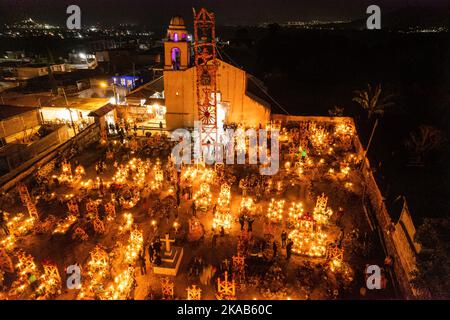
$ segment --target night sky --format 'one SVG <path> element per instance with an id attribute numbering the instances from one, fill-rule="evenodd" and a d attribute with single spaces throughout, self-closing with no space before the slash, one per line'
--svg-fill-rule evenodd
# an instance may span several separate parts
<path id="1" fill-rule="evenodd" d="M 153 26 L 167 23 L 171 16 L 178 14 L 183 15 L 189 23 L 192 18 L 192 7 L 204 6 L 216 13 L 219 24 L 225 25 L 232 24 L 255 24 L 261 22 L 273 21 L 280 22 L 294 20 L 344 20 L 364 17 L 367 6 L 371 4 L 377 4 L 385 10 L 389 11 L 408 6 L 429 6 L 450 8 L 450 0 L 307 0 L 0 0 L 0 24 L 30 17 L 40 21 L 64 25 L 66 17 L 65 10 L 69 4 L 77 4 L 82 8 L 82 24 L 94 24 L 98 22 L 107 24 L 116 23 L 137 23 Z"/>

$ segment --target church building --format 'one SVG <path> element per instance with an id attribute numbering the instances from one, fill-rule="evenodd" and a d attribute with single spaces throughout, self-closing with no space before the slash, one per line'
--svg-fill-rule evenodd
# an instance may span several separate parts
<path id="1" fill-rule="evenodd" d="M 162 126 L 167 130 L 172 130 L 185 127 L 190 128 L 194 127 L 194 121 L 202 120 L 214 117 L 213 121 L 217 129 L 229 124 L 242 124 L 247 127 L 254 127 L 265 126 L 270 120 L 270 105 L 267 101 L 268 96 L 262 82 L 243 70 L 218 58 L 208 61 L 208 69 L 214 63 L 214 86 L 211 86 L 211 75 L 205 74 L 199 66 L 195 50 L 203 52 L 201 40 L 197 43 L 193 37 L 189 34 L 182 17 L 176 16 L 171 19 L 164 45 L 164 67 L 163 76 L 145 85 L 130 93 L 126 98 L 129 105 L 138 104 L 145 107 L 151 116 L 149 121 Z M 206 103 L 210 105 L 205 109 L 201 109 L 203 99 L 214 102 Z M 209 86 L 209 91 L 205 91 L 205 80 Z M 214 50 L 218 49 L 213 38 Z M 210 97 L 203 98 L 204 92 Z M 214 111 L 210 108 L 214 104 Z"/>

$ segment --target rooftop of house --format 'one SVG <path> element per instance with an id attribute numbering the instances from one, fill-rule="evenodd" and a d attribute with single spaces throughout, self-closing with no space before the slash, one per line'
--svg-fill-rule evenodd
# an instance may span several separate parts
<path id="1" fill-rule="evenodd" d="M 154 94 L 156 93 L 160 93 L 164 91 L 164 80 L 163 76 L 160 77 L 150 82 L 146 84 L 145 84 L 131 92 L 127 95 L 127 99 L 146 99 L 150 97 Z"/>
<path id="2" fill-rule="evenodd" d="M 3 121 L 9 118 L 33 111 L 37 110 L 39 108 L 35 107 L 24 107 L 8 105 L 0 105 L 0 121 Z"/>

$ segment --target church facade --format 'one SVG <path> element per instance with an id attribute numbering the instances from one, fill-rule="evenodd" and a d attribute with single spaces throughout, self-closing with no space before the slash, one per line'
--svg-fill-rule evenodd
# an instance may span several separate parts
<path id="1" fill-rule="evenodd" d="M 134 99 L 149 106 L 151 111 L 160 115 L 155 120 L 161 122 L 167 130 L 172 130 L 185 127 L 192 128 L 195 120 L 199 120 L 197 94 L 197 69 L 193 64 L 192 54 L 193 50 L 191 40 L 182 17 L 177 16 L 172 18 L 167 33 L 167 38 L 164 42 L 164 67 L 163 76 L 134 91 L 127 98 L 128 102 Z M 265 100 L 268 96 L 262 82 L 244 71 L 220 59 L 216 59 L 217 67 L 216 89 L 217 111 L 217 128 L 230 123 L 241 124 L 247 127 L 254 127 L 263 126 L 270 121 L 270 104 Z"/>

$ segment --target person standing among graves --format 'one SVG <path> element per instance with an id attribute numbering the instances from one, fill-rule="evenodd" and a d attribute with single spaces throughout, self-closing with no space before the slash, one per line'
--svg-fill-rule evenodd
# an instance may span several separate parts
<path id="1" fill-rule="evenodd" d="M 293 241 L 290 239 L 289 239 L 286 246 L 286 260 L 289 260 L 291 256 L 293 244 Z"/>
<path id="2" fill-rule="evenodd" d="M 286 244 L 287 234 L 285 230 L 283 230 L 281 234 L 281 238 L 282 248 L 285 248 Z"/>
<path id="3" fill-rule="evenodd" d="M 194 217 L 198 216 L 195 214 L 197 214 L 197 210 L 196 205 L 194 200 L 191 205 L 192 213 L 193 217 Z"/>
<path id="4" fill-rule="evenodd" d="M 255 220 L 254 218 L 250 217 L 249 217 L 247 221 L 248 225 L 248 232 L 252 232 L 252 226 Z"/>
<path id="5" fill-rule="evenodd" d="M 160 253 L 156 253 L 155 256 L 155 264 L 159 266 L 160 264 L 161 266 L 162 260 L 161 262 L 161 257 Z"/>
<path id="6" fill-rule="evenodd" d="M 193 188 L 191 184 L 189 184 L 188 187 L 188 198 L 189 200 L 192 199 L 193 193 Z"/>
<path id="7" fill-rule="evenodd" d="M 126 299 L 129 300 L 134 300 L 135 296 L 135 290 L 137 286 L 136 275 L 135 271 L 134 271 L 131 276 L 131 283 L 130 290 L 127 295 Z M 133 267 L 131 266 L 133 265 L 129 264 L 129 270 Z"/>
<path id="8" fill-rule="evenodd" d="M 275 240 L 273 242 L 273 258 L 274 260 L 277 254 L 277 244 Z"/>
<path id="9" fill-rule="evenodd" d="M 241 214 L 239 217 L 239 221 L 241 228 L 241 232 L 244 228 L 245 220 L 244 218 L 244 215 Z"/>
<path id="10" fill-rule="evenodd" d="M 139 259 L 140 265 L 141 275 L 145 275 L 146 273 L 146 263 L 145 254 L 145 250 L 142 250 L 141 254 L 139 255 Z"/>
<path id="11" fill-rule="evenodd" d="M 153 261 L 154 251 L 154 243 L 152 242 L 151 241 L 148 248 L 149 258 L 150 263 L 154 262 Z"/>
<path id="12" fill-rule="evenodd" d="M 160 241 L 159 240 L 158 238 L 154 243 L 153 245 L 154 253 L 154 254 L 159 255 L 161 250 L 161 246 L 162 246 Z"/>
<path id="13" fill-rule="evenodd" d="M 215 233 L 213 233 L 212 238 L 212 248 L 215 248 L 217 243 L 217 234 Z"/>

